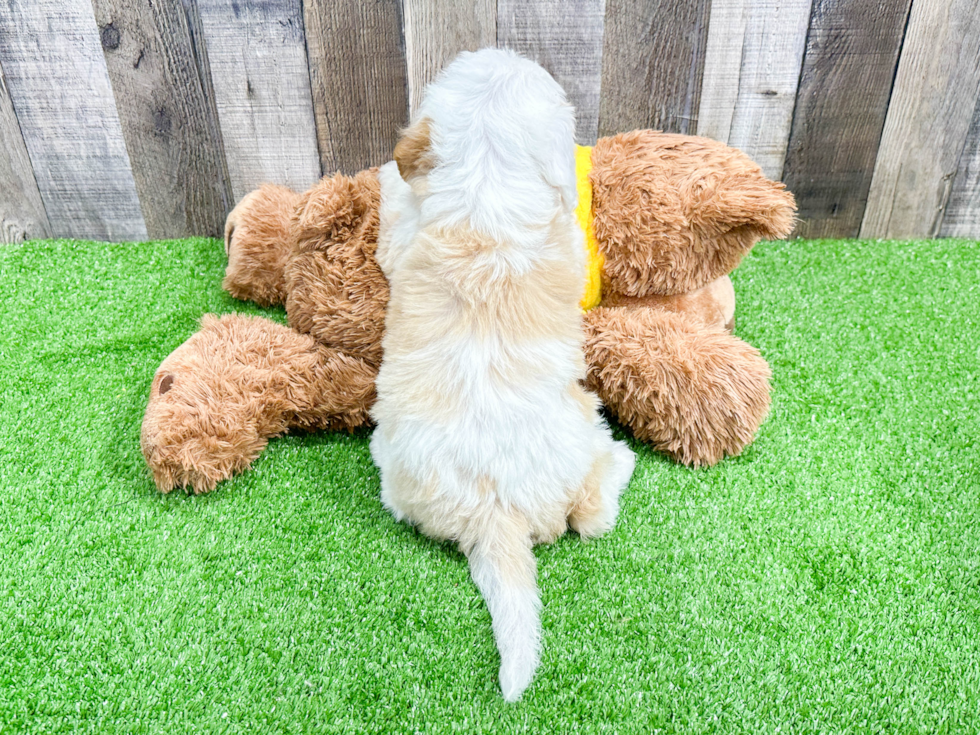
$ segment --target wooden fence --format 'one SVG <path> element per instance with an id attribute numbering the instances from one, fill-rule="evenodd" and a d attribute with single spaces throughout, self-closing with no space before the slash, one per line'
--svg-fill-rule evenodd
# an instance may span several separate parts
<path id="1" fill-rule="evenodd" d="M 0 0 L 0 242 L 55 236 L 127 241 L 219 232 L 228 209 L 246 192 L 265 180 L 305 189 L 324 172 L 351 172 L 384 162 L 429 79 L 460 50 L 495 45 L 513 48 L 542 63 L 564 85 L 576 106 L 579 142 L 639 127 L 704 135 L 741 147 L 772 177 L 784 179 L 800 203 L 800 236 L 902 237 L 947 235 L 980 238 L 980 0 L 348 0 Z"/>

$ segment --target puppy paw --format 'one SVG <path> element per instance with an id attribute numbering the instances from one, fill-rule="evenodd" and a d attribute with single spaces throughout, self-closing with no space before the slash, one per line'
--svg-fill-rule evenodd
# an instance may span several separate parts
<path id="1" fill-rule="evenodd" d="M 635 463 L 635 455 L 623 442 L 612 442 L 609 450 L 597 459 L 589 476 L 584 483 L 582 497 L 569 514 L 569 525 L 585 540 L 602 535 L 612 529 L 617 519 L 619 507 L 618 498 L 626 487 L 632 475 Z"/>

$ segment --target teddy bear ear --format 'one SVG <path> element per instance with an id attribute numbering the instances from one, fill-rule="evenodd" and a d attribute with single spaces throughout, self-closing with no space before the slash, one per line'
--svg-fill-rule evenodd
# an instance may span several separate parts
<path id="1" fill-rule="evenodd" d="M 429 118 L 423 117 L 404 130 L 394 151 L 394 159 L 397 164 L 401 177 L 407 181 L 414 176 L 427 174 L 433 167 L 434 163 L 431 151 L 430 124 Z"/>
<path id="2" fill-rule="evenodd" d="M 766 179 L 760 172 L 756 175 L 740 177 L 717 189 L 711 197 L 702 202 L 697 214 L 707 234 L 719 236 L 735 228 L 743 227 L 752 230 L 758 239 L 778 239 L 788 237 L 796 225 L 796 210 L 795 199 L 782 183 Z"/>
<path id="3" fill-rule="evenodd" d="M 795 201 L 783 184 L 767 179 L 762 170 L 741 151 L 705 138 L 643 130 L 600 139 L 594 149 L 592 174 L 594 227 L 605 260 L 603 276 L 612 289 L 629 296 L 682 294 L 699 288 L 732 271 L 759 240 L 789 236 L 795 224 Z"/>

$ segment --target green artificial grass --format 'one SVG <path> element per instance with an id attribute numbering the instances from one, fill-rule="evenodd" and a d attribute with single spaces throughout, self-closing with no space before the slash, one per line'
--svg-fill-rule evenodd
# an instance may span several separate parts
<path id="1" fill-rule="evenodd" d="M 59 732 L 731 732 L 975 732 L 980 730 L 980 467 L 978 460 L 980 277 L 979 243 L 949 240 L 916 242 L 802 241 L 760 244 L 737 270 L 738 335 L 760 348 L 773 367 L 773 411 L 748 451 L 711 469 L 689 470 L 635 443 L 639 462 L 613 533 L 586 545 L 572 534 L 537 552 L 543 601 L 544 657 L 534 683 L 516 706 L 501 701 L 489 616 L 455 547 L 430 542 L 383 511 L 366 433 L 291 436 L 275 440 L 251 470 L 204 497 L 155 491 L 138 447 L 140 423 L 153 370 L 193 331 L 203 312 L 261 311 L 232 299 L 219 288 L 225 260 L 220 242 L 196 239 L 144 244 L 37 242 L 0 249 L 3 330 L 0 346 L 0 731 Z"/>

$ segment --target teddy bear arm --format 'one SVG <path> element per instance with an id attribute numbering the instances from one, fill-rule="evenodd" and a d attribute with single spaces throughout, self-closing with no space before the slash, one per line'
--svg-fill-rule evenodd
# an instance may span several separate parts
<path id="1" fill-rule="evenodd" d="M 376 366 L 380 363 L 388 285 L 376 257 L 380 196 L 377 169 L 368 169 L 352 177 L 337 175 L 322 180 L 302 197 L 293 221 L 295 248 L 286 269 L 286 308 L 290 326 L 313 337 L 323 345 Z"/>
<path id="2" fill-rule="evenodd" d="M 294 412 L 289 417 L 289 427 L 308 429 L 351 430 L 371 423 L 370 410 L 376 398 L 375 385 L 378 369 L 372 362 L 334 349 L 319 347 L 321 359 L 313 385 L 313 392 L 308 407 Z"/>
<path id="3" fill-rule="evenodd" d="M 693 466 L 711 466 L 726 456 L 738 455 L 752 439 L 768 412 L 770 368 L 757 350 L 722 330 L 692 322 L 677 314 L 644 307 L 598 308 L 586 314 L 586 356 L 589 388 L 595 391 L 607 406 L 638 437 L 682 463 Z"/>
<path id="4" fill-rule="evenodd" d="M 677 314 L 695 323 L 731 332 L 734 327 L 735 297 L 733 285 L 729 276 L 725 275 L 694 291 L 670 295 L 650 294 L 640 297 L 628 296 L 614 292 L 607 292 L 602 299 L 602 307 L 625 307 L 630 308 L 645 307 Z"/>

